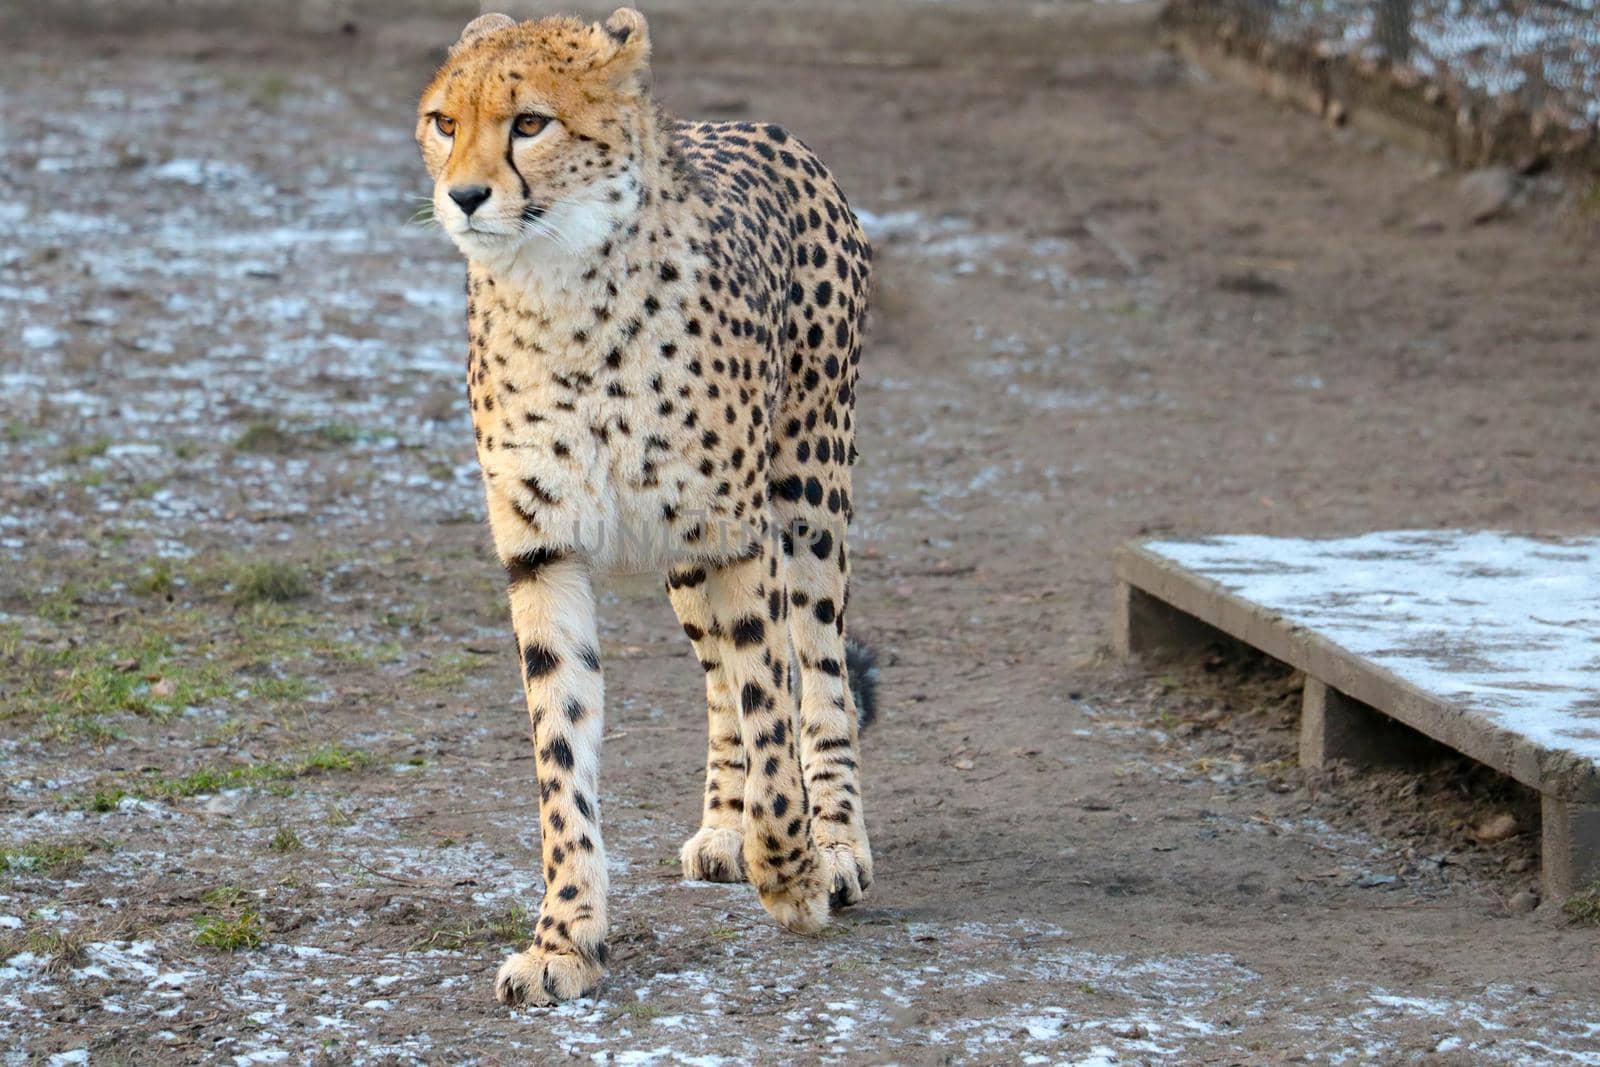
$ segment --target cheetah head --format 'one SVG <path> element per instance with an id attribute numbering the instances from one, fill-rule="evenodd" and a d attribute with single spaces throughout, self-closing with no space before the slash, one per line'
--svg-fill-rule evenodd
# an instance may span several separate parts
<path id="1" fill-rule="evenodd" d="M 518 23 L 503 14 L 486 14 L 470 22 L 420 98 L 416 138 L 433 183 L 434 217 L 466 256 L 489 265 L 527 258 L 576 259 L 604 242 L 638 208 L 642 186 L 638 135 L 655 118 L 645 85 L 650 46 L 646 22 L 638 11 L 621 7 L 602 23 L 587 24 L 572 17 L 558 16 Z"/>

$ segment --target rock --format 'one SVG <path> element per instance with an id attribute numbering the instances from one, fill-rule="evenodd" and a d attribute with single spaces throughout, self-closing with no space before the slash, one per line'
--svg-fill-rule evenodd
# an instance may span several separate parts
<path id="1" fill-rule="evenodd" d="M 1508 210 L 1519 189 L 1518 176 L 1508 167 L 1491 167 L 1473 171 L 1462 178 L 1458 184 L 1458 191 L 1462 199 L 1466 218 L 1473 224 L 1481 224 L 1499 217 Z"/>
<path id="2" fill-rule="evenodd" d="M 1474 829 L 1473 835 L 1480 844 L 1491 844 L 1506 840 L 1520 832 L 1515 817 L 1506 811 L 1487 818 Z"/>
<path id="3" fill-rule="evenodd" d="M 1537 909 L 1541 901 L 1538 894 L 1530 890 L 1523 890 L 1512 896 L 1508 903 L 1509 910 L 1515 914 L 1528 914 Z"/>
<path id="4" fill-rule="evenodd" d="M 1373 888 L 1393 886 L 1397 883 L 1398 879 L 1396 875 L 1388 874 L 1366 873 L 1356 880 L 1355 886 L 1361 888 Z"/>
<path id="5" fill-rule="evenodd" d="M 242 789 L 234 789 L 221 791 L 205 799 L 201 805 L 201 810 L 209 814 L 233 815 L 239 812 L 247 802 L 246 791 Z"/>

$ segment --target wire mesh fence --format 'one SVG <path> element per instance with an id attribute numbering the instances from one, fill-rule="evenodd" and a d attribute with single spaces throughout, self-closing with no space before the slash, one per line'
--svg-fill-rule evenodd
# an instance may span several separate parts
<path id="1" fill-rule="evenodd" d="M 1401 110 L 1408 94 L 1450 117 L 1461 129 L 1496 130 L 1503 141 L 1513 126 L 1525 125 L 1514 139 L 1590 156 L 1600 136 L 1600 0 L 1168 0 L 1168 25 L 1208 28 L 1231 49 L 1261 63 L 1281 68 L 1292 59 L 1305 69 L 1320 66 L 1324 82 L 1337 81 L 1340 72 L 1381 78 L 1398 93 L 1396 109 Z"/>

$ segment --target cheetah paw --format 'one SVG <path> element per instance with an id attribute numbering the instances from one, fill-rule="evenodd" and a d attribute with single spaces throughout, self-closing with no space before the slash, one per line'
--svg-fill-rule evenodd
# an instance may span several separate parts
<path id="1" fill-rule="evenodd" d="M 535 947 L 508 957 L 499 970 L 495 984 L 496 997 L 501 1003 L 511 1006 L 526 1004 L 534 1006 L 548 1006 L 594 993 L 603 972 L 600 962 L 575 954 L 559 954 Z"/>
<path id="2" fill-rule="evenodd" d="M 830 886 L 829 903 L 832 908 L 838 909 L 858 904 L 872 884 L 872 858 L 866 847 L 847 844 L 824 844 L 819 847 L 825 881 Z"/>
<path id="3" fill-rule="evenodd" d="M 829 923 L 829 902 L 828 883 L 814 873 L 809 873 L 773 890 L 759 890 L 758 895 L 763 907 L 783 926 L 794 933 L 807 934 L 816 933 Z"/>
<path id="4" fill-rule="evenodd" d="M 680 856 L 684 879 L 718 882 L 743 882 L 746 876 L 743 854 L 743 838 L 737 829 L 703 827 L 683 844 Z"/>

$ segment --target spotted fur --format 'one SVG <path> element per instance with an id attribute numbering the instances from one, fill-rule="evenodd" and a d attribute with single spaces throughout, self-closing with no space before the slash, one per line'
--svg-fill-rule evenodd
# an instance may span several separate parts
<path id="1" fill-rule="evenodd" d="M 505 567 L 537 758 L 544 892 L 534 943 L 505 962 L 495 987 L 503 1002 L 551 1003 L 591 991 L 606 959 L 606 879 L 597 784 L 603 693 L 590 574 L 657 569 L 706 675 L 709 737 L 702 825 L 681 850 L 685 878 L 753 882 L 764 906 L 788 929 L 813 933 L 871 886 L 873 865 L 862 813 L 857 718 L 846 645 L 855 392 L 871 250 L 841 191 L 810 149 L 778 125 L 673 122 L 653 104 L 646 87 L 650 41 L 643 16 L 624 8 L 597 24 L 560 16 L 521 23 L 492 14 L 471 22 L 422 96 L 416 137 L 434 183 L 435 217 L 468 259 L 468 392 L 494 542 Z"/>

